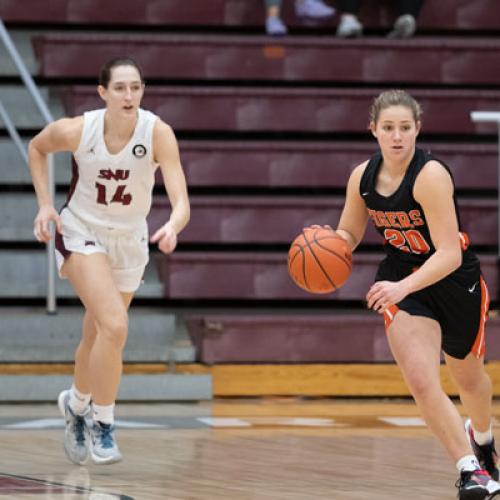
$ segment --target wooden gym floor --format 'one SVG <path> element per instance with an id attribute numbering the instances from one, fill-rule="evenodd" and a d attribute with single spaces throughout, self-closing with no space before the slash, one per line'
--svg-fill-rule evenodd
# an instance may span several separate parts
<path id="1" fill-rule="evenodd" d="M 423 426 L 413 403 L 406 401 L 379 401 L 283 398 L 271 399 L 216 400 L 212 402 L 185 404 L 122 404 L 117 407 L 118 440 L 125 458 L 122 463 L 109 466 L 74 466 L 66 460 L 62 447 L 63 426 L 55 405 L 0 405 L 0 499 L 33 500 L 49 499 L 102 500 L 124 499 L 147 500 L 311 500 L 320 499 L 351 500 L 360 499 L 451 500 L 457 497 L 454 483 L 457 477 L 454 467 L 439 446 Z M 500 403 L 495 403 L 494 414 L 500 416 Z"/>

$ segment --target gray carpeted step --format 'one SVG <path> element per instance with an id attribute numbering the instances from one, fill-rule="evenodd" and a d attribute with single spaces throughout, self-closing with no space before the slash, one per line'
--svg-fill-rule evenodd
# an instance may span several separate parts
<path id="1" fill-rule="evenodd" d="M 0 289 L 0 298 L 42 298 L 46 296 L 47 280 L 47 255 L 44 249 L 36 250 L 0 250 L 0 281 L 2 285 Z M 144 283 L 137 292 L 136 297 L 143 298 L 163 298 L 163 287 L 159 279 L 153 259 L 151 259 L 144 276 Z M 56 283 L 57 297 L 77 297 L 67 280 L 61 280 L 57 278 Z"/>
<path id="2" fill-rule="evenodd" d="M 0 229 L 0 241 L 15 241 L 32 242 L 36 241 L 33 234 L 33 221 L 38 211 L 38 207 L 35 193 L 25 193 L 7 192 L 0 195 L 0 212 L 4 221 Z M 56 194 L 55 205 L 57 209 L 63 206 L 67 195 L 60 194 Z"/>
<path id="3" fill-rule="evenodd" d="M 154 375 L 124 375 L 121 383 L 117 401 L 175 401 L 206 400 L 212 398 L 212 380 L 210 375 L 168 374 Z M 0 402 L 37 402 L 48 401 L 55 402 L 60 391 L 70 387 L 72 382 L 72 377 L 68 375 L 0 375 Z"/>
<path id="4" fill-rule="evenodd" d="M 14 30 L 10 29 L 8 32 L 20 56 L 31 75 L 38 73 L 38 64 L 35 57 L 31 40 L 31 37 L 41 33 L 40 31 L 26 30 Z M 9 76 L 18 76 L 19 73 L 10 55 L 5 48 L 3 43 L 0 43 L 0 77 Z"/>
<path id="5" fill-rule="evenodd" d="M 2 102 L 15 126 L 20 129 L 41 129 L 45 124 L 44 120 L 27 89 L 22 85 L 17 85 L 8 84 L 4 85 L 0 85 L 0 90 Z M 54 119 L 62 118 L 65 114 L 60 98 L 58 90 L 54 87 L 50 90 L 44 86 L 40 86 L 39 89 L 44 100 L 48 105 Z M 0 129 L 4 128 L 3 121 L 0 125 Z"/>
<path id="6" fill-rule="evenodd" d="M 28 166 L 24 162 L 11 138 L 2 138 L 0 141 L 0 184 L 32 185 L 32 181 Z M 71 153 L 56 153 L 54 157 L 55 168 L 54 171 L 56 183 L 60 185 L 69 185 L 71 178 Z M 28 140 L 24 140 L 24 145 L 26 152 L 27 150 Z"/>
<path id="7" fill-rule="evenodd" d="M 80 340 L 83 314 L 83 307 L 60 307 L 57 314 L 49 316 L 43 308 L 13 307 L 0 308 L 1 319 L 0 326 L 0 362 L 14 363 L 19 362 L 73 362 L 75 349 Z M 136 308 L 132 306 L 129 315 L 129 333 L 123 359 L 129 362 L 195 362 L 195 352 L 183 321 L 180 316 L 159 308 Z"/>
<path id="8" fill-rule="evenodd" d="M 15 30 L 9 29 L 8 32 L 12 40 L 12 41 L 25 65 L 31 75 L 38 73 L 38 63 L 36 59 L 31 41 L 31 37 L 40 33 L 39 31 Z M 0 77 L 9 76 L 19 76 L 19 72 L 3 43 L 0 43 Z"/>

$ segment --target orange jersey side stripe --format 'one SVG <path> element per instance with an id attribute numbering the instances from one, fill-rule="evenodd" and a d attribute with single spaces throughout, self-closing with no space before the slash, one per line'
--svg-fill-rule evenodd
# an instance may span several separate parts
<path id="1" fill-rule="evenodd" d="M 387 330 L 391 324 L 396 314 L 399 310 L 399 309 L 396 305 L 392 305 L 390 306 L 384 310 L 384 319 L 385 329 Z"/>
<path id="2" fill-rule="evenodd" d="M 468 247 L 469 247 L 470 243 L 469 237 L 468 237 L 467 233 L 461 232 L 459 232 L 459 235 L 461 247 L 464 252 Z"/>
<path id="3" fill-rule="evenodd" d="M 483 278 L 481 276 L 480 280 L 481 292 L 481 304 L 480 323 L 477 335 L 473 346 L 471 351 L 477 358 L 481 358 L 485 353 L 485 323 L 488 317 L 489 303 L 489 295 L 487 286 Z"/>

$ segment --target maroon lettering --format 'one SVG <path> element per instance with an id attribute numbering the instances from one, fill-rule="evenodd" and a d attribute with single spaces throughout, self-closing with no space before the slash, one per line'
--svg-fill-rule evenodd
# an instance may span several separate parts
<path id="1" fill-rule="evenodd" d="M 100 204 L 107 205 L 106 198 L 106 186 L 96 182 L 95 186 L 97 189 L 97 203 Z"/>
<path id="2" fill-rule="evenodd" d="M 129 178 L 130 171 L 128 170 L 116 169 L 118 170 L 114 171 L 110 169 L 101 169 L 99 172 L 98 178 L 108 180 L 117 180 L 115 181 L 125 180 Z"/>
<path id="3" fill-rule="evenodd" d="M 110 201 L 112 203 L 120 203 L 125 206 L 130 204 L 132 200 L 132 195 L 124 192 L 127 186 L 125 185 L 118 185 Z M 95 186 L 97 189 L 97 200 L 96 198 L 97 204 L 108 205 L 106 194 L 106 186 L 96 182 Z"/>
<path id="4" fill-rule="evenodd" d="M 130 194 L 124 194 L 124 191 L 126 187 L 125 185 L 119 185 L 116 190 L 111 201 L 113 203 L 120 203 L 123 205 L 128 205 L 131 203 L 132 197 Z"/>

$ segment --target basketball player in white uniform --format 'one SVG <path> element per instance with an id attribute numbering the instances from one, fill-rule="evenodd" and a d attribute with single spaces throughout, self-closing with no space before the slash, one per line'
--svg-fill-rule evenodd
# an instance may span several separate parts
<path id="1" fill-rule="evenodd" d="M 122 458 L 114 437 L 114 406 L 122 371 L 122 352 L 127 338 L 128 318 L 127 311 L 134 294 L 140 284 L 148 258 L 148 233 L 146 219 L 151 207 L 155 170 L 160 168 L 172 207 L 170 218 L 150 239 L 165 254 L 171 253 L 176 247 L 178 234 L 188 223 L 190 210 L 185 179 L 180 161 L 177 142 L 172 129 L 155 115 L 139 108 L 144 91 L 144 82 L 141 70 L 131 58 L 119 58 L 107 62 L 101 70 L 98 91 L 107 107 L 72 118 L 65 118 L 50 124 L 31 140 L 29 147 L 30 168 L 40 210 L 34 220 L 34 234 L 39 241 L 47 242 L 51 238 L 50 221 L 56 224 L 56 256 L 60 277 L 68 278 L 85 307 L 82 338 L 76 352 L 73 386 L 59 395 L 59 407 L 66 420 L 64 451 L 73 463 L 84 464 L 90 458 L 97 464 L 115 463 Z M 54 208 L 47 182 L 47 154 L 59 151 L 72 151 L 76 162 L 68 198 L 60 214 Z M 93 426 L 89 430 L 84 417 L 93 411 Z"/>

